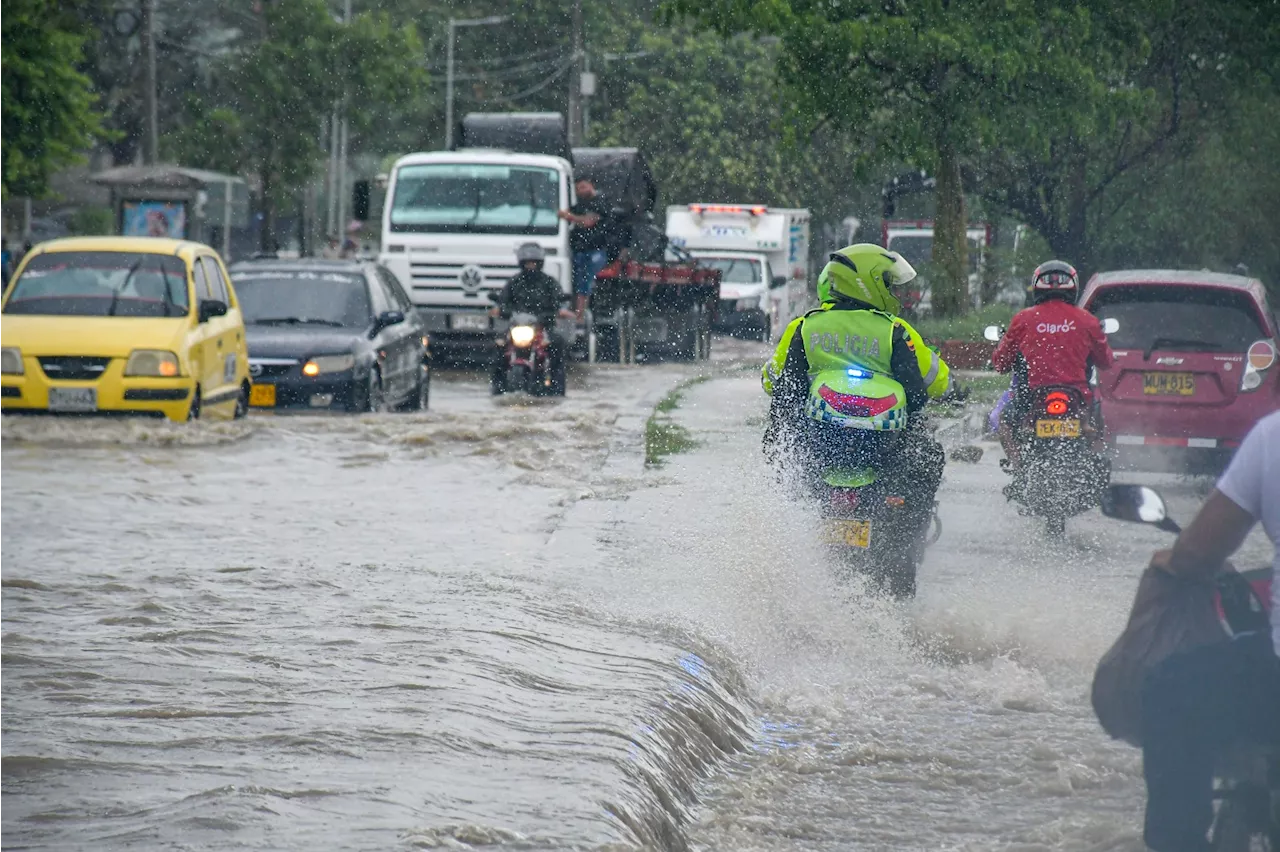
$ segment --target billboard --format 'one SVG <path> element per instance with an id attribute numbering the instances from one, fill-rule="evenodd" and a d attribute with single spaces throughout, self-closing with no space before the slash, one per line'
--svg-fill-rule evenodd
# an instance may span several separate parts
<path id="1" fill-rule="evenodd" d="M 187 225 L 186 204 L 180 201 L 125 200 L 121 206 L 121 233 L 125 236 L 162 237 L 181 239 L 185 238 Z"/>

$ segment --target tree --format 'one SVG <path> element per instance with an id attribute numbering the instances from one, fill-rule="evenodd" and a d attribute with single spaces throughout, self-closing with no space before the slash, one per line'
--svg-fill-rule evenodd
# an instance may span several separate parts
<path id="1" fill-rule="evenodd" d="M 191 164 L 256 174 L 261 187 L 262 249 L 273 250 L 277 206 L 315 174 L 321 160 L 321 127 L 337 101 L 341 102 L 356 134 L 416 97 L 426 82 L 422 47 L 413 26 L 395 27 L 384 14 L 357 14 L 346 25 L 335 20 L 322 0 L 279 0 L 263 3 L 261 18 L 232 53 L 212 70 L 218 83 L 206 97 L 188 98 L 186 121 L 171 133 L 166 143 Z"/>
<path id="2" fill-rule="evenodd" d="M 3 194 L 38 197 L 47 193 L 50 174 L 60 168 L 78 161 L 95 140 L 104 136 L 100 117 L 95 108 L 95 97 L 88 78 L 76 70 L 82 58 L 85 37 L 74 17 L 40 0 L 6 0 L 0 31 L 3 70 L 0 74 L 0 101 L 3 105 L 2 131 L 4 147 L 3 166 Z"/>
<path id="3" fill-rule="evenodd" d="M 1274 4 L 1205 1 L 1180 3 L 1146 0 L 1113 3 L 1108 0 L 1076 7 L 1077 25 L 1068 37 L 1051 36 L 1059 54 L 1075 55 L 1069 63 L 1089 67 L 1093 83 L 1081 90 L 1056 82 L 1014 105 L 1014 119 L 1005 123 L 997 143 L 983 151 L 971 176 L 975 191 L 992 205 L 1016 215 L 1040 233 L 1056 253 L 1088 271 L 1095 270 L 1108 254 L 1103 245 L 1126 240 L 1129 227 L 1149 234 L 1163 216 L 1170 227 L 1185 220 L 1175 208 L 1163 208 L 1155 217 L 1148 201 L 1151 191 L 1202 149 L 1205 138 L 1222 139 L 1224 130 L 1241 127 L 1256 108 L 1255 92 L 1274 92 L 1278 12 Z M 1212 186 L 1226 176 L 1218 175 L 1204 186 L 1213 195 L 1220 194 Z M 1256 168 L 1270 171 L 1260 158 Z"/>
<path id="4" fill-rule="evenodd" d="M 941 277 L 933 282 L 933 310 L 946 316 L 967 310 L 968 273 L 963 168 L 997 133 L 1002 118 L 1028 78 L 1045 72 L 1041 58 L 1043 9 L 1032 0 L 971 0 L 962 4 L 946 0 L 906 3 L 863 0 L 835 4 L 809 0 L 760 0 L 751 4 L 733 0 L 672 0 L 671 9 L 691 16 L 725 35 L 744 30 L 777 34 L 784 44 L 779 64 L 783 79 L 795 94 L 798 115 L 855 132 L 873 151 L 931 171 L 937 177 L 934 258 Z M 1056 77 L 1074 72 L 1074 66 L 1051 70 Z"/>

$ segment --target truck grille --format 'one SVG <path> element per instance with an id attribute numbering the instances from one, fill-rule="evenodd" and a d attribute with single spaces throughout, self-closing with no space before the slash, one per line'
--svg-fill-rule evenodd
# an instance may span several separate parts
<path id="1" fill-rule="evenodd" d="M 51 380 L 98 380 L 105 371 L 111 359 L 106 357 L 56 356 L 46 356 L 37 359 L 45 375 Z"/>
<path id="2" fill-rule="evenodd" d="M 445 295 L 458 296 L 477 296 L 490 290 L 499 289 L 519 271 L 517 264 L 457 263 L 410 262 L 410 270 L 412 295 L 415 302 L 423 303 L 432 301 L 434 297 Z"/>

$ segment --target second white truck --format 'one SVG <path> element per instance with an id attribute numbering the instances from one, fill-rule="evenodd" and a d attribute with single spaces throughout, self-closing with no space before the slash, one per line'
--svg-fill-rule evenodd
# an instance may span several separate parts
<path id="1" fill-rule="evenodd" d="M 790 319 L 806 310 L 811 302 L 809 260 L 810 214 L 807 209 L 785 209 L 756 205 L 690 204 L 667 207 L 666 234 L 672 245 L 686 250 L 703 264 L 721 271 L 720 299 L 715 329 L 767 341 L 780 333 Z"/>

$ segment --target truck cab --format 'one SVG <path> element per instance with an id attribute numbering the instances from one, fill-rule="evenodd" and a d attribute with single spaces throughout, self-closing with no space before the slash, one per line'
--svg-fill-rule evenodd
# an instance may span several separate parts
<path id="1" fill-rule="evenodd" d="M 492 351 L 496 320 L 489 316 L 489 293 L 498 291 L 519 271 L 515 249 L 525 242 L 538 242 L 546 252 L 545 272 L 559 282 L 564 294 L 572 291 L 572 257 L 569 246 L 569 226 L 557 214 L 573 204 L 573 168 L 567 159 L 553 155 L 520 153 L 496 149 L 463 149 L 411 154 L 398 160 L 390 173 L 383 215 L 379 261 L 397 275 L 425 320 L 435 349 L 487 357 Z"/>
<path id="2" fill-rule="evenodd" d="M 781 333 L 787 323 L 806 309 L 809 301 L 809 211 L 801 209 L 778 209 L 760 205 L 691 204 L 670 206 L 667 210 L 666 233 L 672 244 L 687 251 L 701 263 L 721 271 L 719 310 L 714 328 L 764 341 Z"/>
<path id="3" fill-rule="evenodd" d="M 711 327 L 716 331 L 725 332 L 763 341 L 770 338 L 774 315 L 780 307 L 774 304 L 770 291 L 775 285 L 775 277 L 768 257 L 763 254 L 719 252 L 692 249 L 691 253 L 701 265 L 716 269 L 722 273 L 717 315 Z M 785 286 L 785 278 L 777 285 Z"/>

